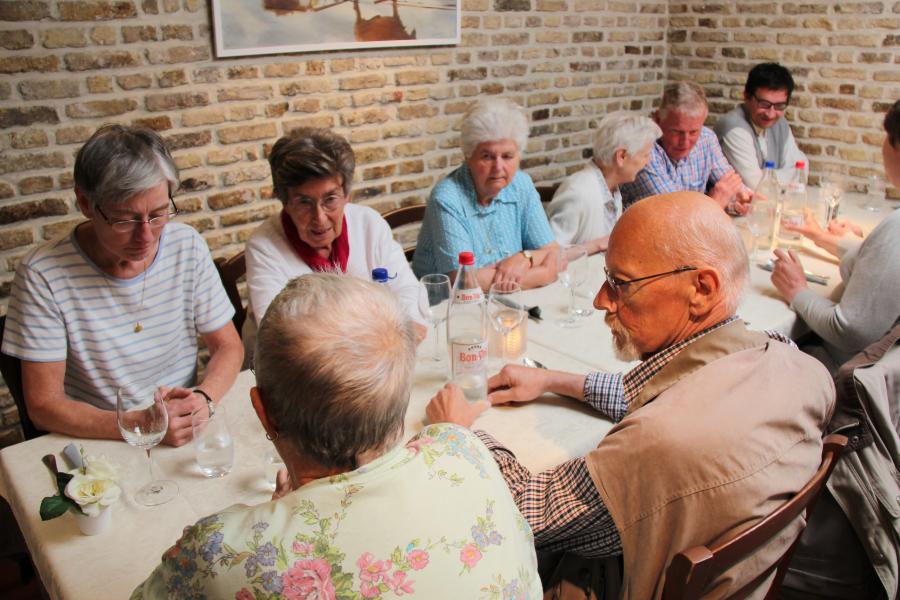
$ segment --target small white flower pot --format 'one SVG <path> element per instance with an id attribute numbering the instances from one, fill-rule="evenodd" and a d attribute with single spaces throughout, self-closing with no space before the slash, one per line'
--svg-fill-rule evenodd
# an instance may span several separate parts
<path id="1" fill-rule="evenodd" d="M 82 534 L 91 536 L 100 534 L 108 528 L 111 522 L 112 512 L 111 505 L 100 509 L 99 513 L 95 516 L 90 516 L 77 513 L 73 513 L 79 528 Z"/>

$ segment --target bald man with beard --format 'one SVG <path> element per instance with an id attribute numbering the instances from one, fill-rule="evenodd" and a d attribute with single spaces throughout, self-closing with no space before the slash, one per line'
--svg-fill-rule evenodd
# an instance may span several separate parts
<path id="1" fill-rule="evenodd" d="M 585 402 L 617 423 L 593 452 L 538 474 L 531 474 L 507 448 L 483 431 L 475 431 L 491 450 L 519 507 L 533 529 L 538 551 L 570 551 L 585 557 L 624 556 L 623 598 L 660 598 L 666 568 L 677 551 L 733 536 L 772 512 L 811 478 L 821 461 L 821 433 L 833 409 L 835 387 L 823 366 L 778 335 L 749 331 L 735 314 L 748 274 L 748 260 L 739 234 L 717 203 L 700 193 L 680 192 L 649 198 L 627 209 L 611 233 L 606 260 L 606 280 L 594 301 L 612 332 L 617 357 L 643 361 L 626 373 L 593 373 L 584 375 L 509 365 L 489 380 L 490 403 L 528 402 L 549 391 Z M 778 538 L 713 582 L 709 591 L 722 598 L 754 578 L 786 549 L 793 535 Z M 452 422 L 469 427 L 488 402 L 468 404 L 457 387 L 447 385 L 432 399 L 427 411 L 430 422 Z"/>

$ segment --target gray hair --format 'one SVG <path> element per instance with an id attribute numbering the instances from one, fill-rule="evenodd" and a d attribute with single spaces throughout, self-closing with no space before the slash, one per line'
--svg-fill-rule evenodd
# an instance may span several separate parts
<path id="1" fill-rule="evenodd" d="M 326 467 L 355 469 L 358 456 L 367 451 L 386 449 L 401 435 L 413 377 L 416 341 L 414 326 L 404 313 L 390 291 L 379 285 L 339 273 L 313 273 L 291 280 L 269 306 L 258 330 L 254 358 L 256 379 L 267 415 L 278 430 L 280 438 L 289 442 L 303 455 Z"/>
<path id="2" fill-rule="evenodd" d="M 279 139 L 272 148 L 269 159 L 275 195 L 284 203 L 288 201 L 288 188 L 302 185 L 309 181 L 336 176 L 340 177 L 344 194 L 349 196 L 355 169 L 355 158 L 352 148 L 345 138 L 329 130 L 320 128 L 297 128 Z"/>
<path id="3" fill-rule="evenodd" d="M 635 155 L 662 135 L 661 128 L 651 119 L 633 112 L 619 111 L 606 115 L 600 122 L 594 135 L 593 152 L 594 159 L 600 163 L 608 165 L 613 163 L 616 151 L 623 148 L 630 155 Z"/>
<path id="4" fill-rule="evenodd" d="M 697 116 L 709 109 L 705 92 L 702 87 L 691 81 L 678 81 L 665 86 L 660 106 L 656 115 L 662 120 L 669 111 L 676 111 L 692 116 Z"/>
<path id="5" fill-rule="evenodd" d="M 696 211 L 690 218 L 682 219 L 672 226 L 667 237 L 658 239 L 655 242 L 661 253 L 671 258 L 675 266 L 687 265 L 712 267 L 718 271 L 722 278 L 721 290 L 724 306 L 731 315 L 735 314 L 742 298 L 749 276 L 749 259 L 740 233 L 731 221 L 724 224 L 720 214 L 712 211 Z"/>
<path id="6" fill-rule="evenodd" d="M 461 144 L 464 156 L 470 158 L 478 145 L 485 142 L 507 139 L 512 140 L 516 145 L 520 153 L 524 152 L 529 132 L 528 120 L 522 108 L 510 100 L 499 98 L 488 98 L 477 101 L 464 114 L 461 127 Z"/>
<path id="7" fill-rule="evenodd" d="M 166 181 L 170 195 L 180 186 L 178 169 L 164 142 L 156 132 L 146 128 L 130 127 L 113 124 L 100 127 L 79 150 L 76 156 L 74 168 L 75 185 L 89 200 L 93 208 L 119 204 Z"/>

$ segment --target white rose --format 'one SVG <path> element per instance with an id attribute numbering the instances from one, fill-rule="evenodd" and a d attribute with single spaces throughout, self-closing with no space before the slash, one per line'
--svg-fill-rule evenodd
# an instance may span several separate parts
<path id="1" fill-rule="evenodd" d="M 107 459 L 105 455 L 96 456 L 90 455 L 85 458 L 86 470 L 86 475 L 99 479 L 107 479 L 115 481 L 117 479 L 118 471 L 117 467 Z"/>
<path id="2" fill-rule="evenodd" d="M 97 515 L 101 507 L 109 506 L 119 498 L 122 489 L 111 479 L 100 479 L 87 475 L 82 475 L 79 470 L 75 470 L 72 478 L 67 485 L 65 491 L 66 495 L 77 503 L 85 514 L 92 516 Z"/>

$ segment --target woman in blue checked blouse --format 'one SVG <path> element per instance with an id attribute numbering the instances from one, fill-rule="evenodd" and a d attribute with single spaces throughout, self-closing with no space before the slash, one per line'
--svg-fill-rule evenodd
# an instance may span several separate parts
<path id="1" fill-rule="evenodd" d="M 479 283 L 486 290 L 495 282 L 516 281 L 524 288 L 540 287 L 556 280 L 558 249 L 537 192 L 529 176 L 519 171 L 520 154 L 526 143 L 528 132 L 527 118 L 520 107 L 508 100 L 494 98 L 478 101 L 464 115 L 461 127 L 461 144 L 466 161 L 433 188 L 419 235 L 412 268 L 418 277 L 431 273 L 456 273 L 460 251 L 474 251 Z"/>

